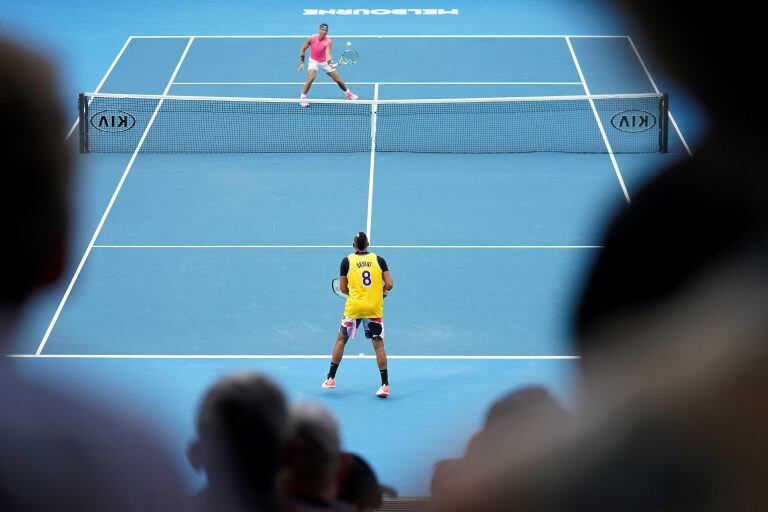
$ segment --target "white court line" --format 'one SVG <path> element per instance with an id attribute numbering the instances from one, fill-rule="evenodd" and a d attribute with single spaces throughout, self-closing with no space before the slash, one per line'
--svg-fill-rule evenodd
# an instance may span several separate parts
<path id="1" fill-rule="evenodd" d="M 630 197 L 617 162 L 601 120 L 596 108 L 578 60 L 570 38 L 565 39 L 584 89 L 585 93 L 589 98 L 589 102 L 599 129 L 612 163 L 623 193 L 628 204 L 631 203 Z"/>
<path id="2" fill-rule="evenodd" d="M 94 245 L 93 247 L 99 249 L 347 249 L 351 246 L 347 245 Z M 381 245 L 371 244 L 370 248 L 381 249 L 456 249 L 460 250 L 471 249 L 487 250 L 500 249 L 530 249 L 534 250 L 565 249 L 600 249 L 604 246 L 596 245 Z"/>
<path id="3" fill-rule="evenodd" d="M 204 359 L 218 359 L 241 360 L 264 359 L 329 359 L 331 355 L 325 354 L 319 355 L 203 355 L 193 354 L 189 355 L 143 354 L 46 354 L 42 355 L 24 354 L 11 354 L 4 357 L 23 359 L 29 358 L 40 359 L 44 358 L 49 359 Z M 388 359 L 413 360 L 578 360 L 581 356 L 565 355 L 393 355 L 387 354 Z M 343 359 L 376 359 L 375 355 L 345 355 Z"/>
<path id="4" fill-rule="evenodd" d="M 660 93 L 660 92 L 646 65 L 635 45 L 631 37 L 627 36 L 627 38 L 634 52 L 646 75 L 653 87 L 656 93 Z M 670 120 L 685 148 L 689 156 L 693 156 L 690 148 L 674 118 L 670 110 L 668 114 Z"/>
<path id="5" fill-rule="evenodd" d="M 371 145 L 369 171 L 369 180 L 368 201 L 367 210 L 366 233 L 367 234 L 369 243 L 370 243 L 372 239 L 371 235 L 372 213 L 374 174 L 376 143 L 377 115 L 377 107 L 379 84 L 375 84 L 374 89 L 373 102 L 371 105 Z"/>
<path id="6" fill-rule="evenodd" d="M 116 245 L 112 244 L 108 245 L 94 245 L 94 248 L 105 249 L 327 249 L 350 248 L 351 244 L 341 245 L 244 245 L 151 245 Z"/>
<path id="7" fill-rule="evenodd" d="M 63 297 L 60 302 L 54 315 L 36 352 L 36 356 L 40 356 L 60 315 L 92 249 L 124 183 L 143 144 L 162 104 L 162 99 L 161 99 L 148 123 L 136 148 L 122 175 L 94 233 L 88 246 L 71 280 Z M 166 95 L 185 58 L 194 39 L 190 38 L 162 95 Z"/>
<path id="8" fill-rule="evenodd" d="M 598 249 L 603 246 L 592 245 L 371 245 L 375 248 L 392 249 Z"/>
<path id="9" fill-rule="evenodd" d="M 94 92 L 99 92 L 101 88 L 122 56 L 124 52 L 130 43 L 133 37 L 132 36 L 128 38 L 108 69 L 97 86 Z M 69 131 L 66 137 L 67 141 L 69 139 L 79 123 L 79 114 L 73 125 Z M 93 100 L 89 100 L 89 103 Z"/>
<path id="10" fill-rule="evenodd" d="M 522 86 L 533 85 L 581 85 L 581 82 L 517 82 L 502 81 L 498 82 L 345 82 L 350 85 L 377 85 L 395 86 L 428 85 L 518 85 Z M 302 85 L 306 82 L 174 82 L 173 86 L 207 86 L 230 85 L 267 85 L 271 86 L 278 85 Z M 313 85 L 338 85 L 334 82 L 321 82 L 315 81 Z"/>
<path id="11" fill-rule="evenodd" d="M 404 35 L 382 34 L 333 34 L 333 38 L 402 39 L 427 39 L 431 38 L 458 39 L 474 38 L 479 39 L 552 39 L 577 38 L 625 38 L 627 35 L 562 35 L 536 35 L 502 34 L 493 35 L 481 34 L 469 35 L 471 34 L 431 35 L 416 34 Z M 175 39 L 192 37 L 199 39 L 306 39 L 308 34 L 298 34 L 296 35 L 134 35 L 130 37 L 145 39 Z"/>

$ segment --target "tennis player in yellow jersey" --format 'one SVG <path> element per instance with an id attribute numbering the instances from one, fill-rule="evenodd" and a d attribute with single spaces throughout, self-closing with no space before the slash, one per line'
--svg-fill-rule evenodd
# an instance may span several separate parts
<path id="1" fill-rule="evenodd" d="M 394 286 L 385 259 L 367 251 L 369 243 L 366 233 L 358 232 L 353 241 L 354 252 L 345 257 L 342 261 L 340 269 L 340 280 L 341 290 L 348 295 L 338 335 L 333 350 L 330 369 L 321 387 L 326 388 L 335 388 L 335 376 L 343 356 L 346 343 L 350 337 L 354 339 L 358 328 L 362 323 L 366 338 L 371 339 L 374 348 L 381 377 L 381 385 L 376 394 L 382 398 L 387 398 L 390 392 L 388 378 L 386 353 L 384 347 L 384 330 L 383 317 L 384 297 Z"/>

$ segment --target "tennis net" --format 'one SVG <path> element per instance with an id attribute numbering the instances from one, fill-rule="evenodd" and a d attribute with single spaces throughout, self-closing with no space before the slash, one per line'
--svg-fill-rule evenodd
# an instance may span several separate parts
<path id="1" fill-rule="evenodd" d="M 309 100 L 309 105 L 303 108 L 297 99 L 124 95 L 89 93 L 79 95 L 81 152 L 119 153 L 139 151 L 151 153 L 269 153 L 364 152 L 368 151 L 434 153 L 516 153 L 520 152 L 623 153 L 667 152 L 669 95 L 660 94 L 421 100 Z"/>

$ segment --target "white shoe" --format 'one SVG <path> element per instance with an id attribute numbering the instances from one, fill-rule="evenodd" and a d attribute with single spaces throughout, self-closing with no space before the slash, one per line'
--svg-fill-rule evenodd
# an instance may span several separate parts
<path id="1" fill-rule="evenodd" d="M 389 385 L 382 385 L 378 390 L 376 394 L 378 397 L 383 398 L 388 398 L 390 393 Z"/>
<path id="2" fill-rule="evenodd" d="M 345 94 L 346 98 L 350 100 L 354 100 L 358 99 L 358 96 L 348 90 Z"/>
<path id="3" fill-rule="evenodd" d="M 331 389 L 335 388 L 335 380 L 336 379 L 328 377 L 324 382 L 323 381 L 322 388 Z"/>
<path id="4" fill-rule="evenodd" d="M 301 107 L 306 107 L 310 104 L 309 103 L 306 98 L 306 96 L 302 96 L 301 98 L 300 96 L 300 103 L 299 103 Z"/>

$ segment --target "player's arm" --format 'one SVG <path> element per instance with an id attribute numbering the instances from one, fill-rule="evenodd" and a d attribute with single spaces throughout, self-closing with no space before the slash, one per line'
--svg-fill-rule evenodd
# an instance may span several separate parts
<path id="1" fill-rule="evenodd" d="M 340 289 L 344 294 L 349 295 L 348 283 L 349 261 L 348 257 L 344 257 L 342 261 L 340 267 Z"/>
<path id="2" fill-rule="evenodd" d="M 349 295 L 348 283 L 348 279 L 346 275 L 342 275 L 341 277 L 340 275 L 340 288 L 343 293 L 347 295 Z"/>
<path id="3" fill-rule="evenodd" d="M 300 70 L 304 68 L 305 62 L 305 53 L 307 49 L 311 44 L 311 37 L 309 37 L 305 42 L 301 48 L 299 54 L 300 62 L 298 70 L 300 71 Z"/>
<path id="4" fill-rule="evenodd" d="M 332 60 L 332 54 L 331 50 L 332 50 L 333 43 L 331 40 L 326 48 L 326 62 L 330 63 Z"/>
<path id="5" fill-rule="evenodd" d="M 382 273 L 382 277 L 384 281 L 384 286 L 383 286 L 385 294 L 392 290 L 394 284 L 393 280 L 389 271 L 385 271 Z"/>
<path id="6" fill-rule="evenodd" d="M 389 270 L 386 261 L 383 257 L 377 255 L 377 260 L 380 267 L 382 271 L 382 278 L 384 281 L 383 292 L 385 296 L 393 287 L 394 283 Z"/>

